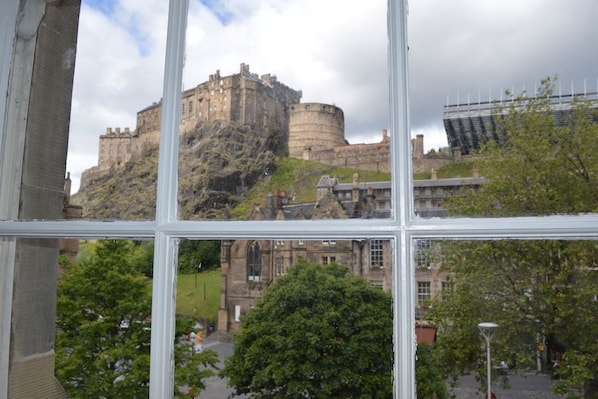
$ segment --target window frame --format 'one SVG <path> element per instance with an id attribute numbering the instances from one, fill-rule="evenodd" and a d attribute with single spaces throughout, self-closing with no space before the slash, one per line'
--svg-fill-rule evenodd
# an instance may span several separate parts
<path id="1" fill-rule="evenodd" d="M 162 130 L 160 149 L 156 211 L 156 220 L 143 222 L 125 221 L 102 222 L 94 221 L 16 221 L 9 211 L 16 206 L 14 198 L 4 193 L 0 200 L 0 217 L 0 250 L 12 247 L 18 238 L 33 237 L 41 238 L 120 239 L 155 239 L 150 379 L 150 398 L 159 399 L 172 396 L 174 385 L 174 332 L 176 265 L 179 239 L 272 240 L 389 239 L 394 248 L 392 257 L 393 277 L 394 369 L 393 373 L 394 398 L 415 397 L 415 283 L 413 263 L 413 248 L 415 239 L 469 239 L 485 240 L 508 239 L 595 239 L 598 235 L 598 215 L 523 217 L 496 219 L 475 218 L 467 219 L 418 219 L 414 212 L 408 91 L 407 0 L 388 0 L 388 50 L 390 109 L 389 131 L 391 138 L 392 177 L 392 215 L 389 219 L 367 220 L 331 220 L 286 222 L 272 221 L 181 221 L 177 219 L 178 153 L 178 134 L 181 115 L 181 92 L 188 0 L 170 0 L 164 78 Z M 0 133 L 0 150 L 3 166 L 18 162 L 18 147 L 17 132 L 2 126 Z M 0 168 L 0 182 L 8 182 L 9 187 L 14 188 L 18 172 L 14 167 Z M 4 54 L 15 36 L 0 31 L 0 48 Z M 3 310 L 10 309 L 10 296 L 7 288 L 2 290 Z M 0 348 L 3 368 L 9 338 L 3 336 Z M 9 263 L 6 274 L 10 278 L 10 268 L 14 268 L 14 259 L 7 258 Z M 2 114 L 5 122 L 7 110 L 3 107 Z M 3 69 L 2 80 L 7 75 Z"/>

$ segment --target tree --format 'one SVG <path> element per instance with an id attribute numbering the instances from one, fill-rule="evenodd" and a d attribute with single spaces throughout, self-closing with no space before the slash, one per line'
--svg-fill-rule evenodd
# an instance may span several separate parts
<path id="1" fill-rule="evenodd" d="M 59 281 L 57 308 L 56 374 L 71 398 L 117 398 L 142 398 L 148 395 L 150 357 L 151 299 L 150 280 L 139 272 L 137 245 L 130 241 L 116 241 L 108 240 L 97 243 L 92 254 L 78 264 L 69 266 Z M 200 391 L 204 388 L 202 379 L 213 374 L 211 369 L 217 361 L 217 353 L 207 351 L 193 356 L 192 347 L 181 342 L 176 347 L 175 359 L 177 366 L 175 381 L 177 387 L 187 386 Z M 175 388 L 175 396 L 183 394 Z"/>
<path id="2" fill-rule="evenodd" d="M 434 347 L 426 344 L 418 344 L 417 348 L 416 365 L 416 377 L 417 399 L 443 399 L 448 397 L 448 390 L 445 381 L 445 376 L 439 363 L 440 360 Z"/>
<path id="3" fill-rule="evenodd" d="M 178 262 L 179 268 L 179 273 L 197 273 L 199 264 L 201 264 L 201 271 L 204 271 L 216 268 L 220 266 L 220 240 L 182 240 L 179 244 L 179 258 Z"/>
<path id="4" fill-rule="evenodd" d="M 558 371 L 557 391 L 567 397 L 576 397 L 593 380 L 598 378 L 597 342 L 598 326 L 596 293 L 598 289 L 598 245 L 591 241 L 506 240 L 502 241 L 486 241 L 454 242 L 442 244 L 445 259 L 444 266 L 452 275 L 454 291 L 434 302 L 430 315 L 440 326 L 443 333 L 439 335 L 439 350 L 444 353 L 444 365 L 456 375 L 485 365 L 476 324 L 482 321 L 493 321 L 501 326 L 493 342 L 494 358 L 507 360 L 513 366 L 526 368 L 536 365 L 538 352 L 545 368 L 551 368 L 550 358 L 563 355 L 563 362 Z M 573 103 L 573 111 L 562 124 L 556 120 L 551 98 L 553 82 L 546 78 L 536 98 L 521 97 L 511 106 L 507 115 L 499 119 L 498 139 L 483 147 L 480 161 L 483 173 L 490 181 L 478 191 L 450 201 L 448 207 L 450 214 L 460 216 L 513 216 L 584 213 L 598 211 L 598 123 L 598 116 L 588 103 L 580 100 Z M 482 383 L 486 375 L 482 371 L 481 376 Z"/>
<path id="5" fill-rule="evenodd" d="M 265 291 L 263 298 L 243 319 L 241 329 L 234 337 L 235 342 L 233 355 L 227 359 L 221 374 L 229 379 L 237 394 L 251 394 L 261 398 L 392 398 L 392 370 L 393 366 L 391 297 L 382 291 L 371 287 L 365 280 L 350 274 L 347 268 L 336 265 L 320 266 L 301 261 L 283 277 Z"/>

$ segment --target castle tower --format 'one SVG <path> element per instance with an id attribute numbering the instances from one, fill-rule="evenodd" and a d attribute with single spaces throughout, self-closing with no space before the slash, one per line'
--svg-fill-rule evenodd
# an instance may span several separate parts
<path id="1" fill-rule="evenodd" d="M 289 156 L 293 158 L 304 159 L 304 152 L 327 150 L 346 145 L 344 134 L 344 115 L 342 110 L 336 106 L 317 103 L 299 103 L 291 106 L 290 114 L 289 137 Z"/>

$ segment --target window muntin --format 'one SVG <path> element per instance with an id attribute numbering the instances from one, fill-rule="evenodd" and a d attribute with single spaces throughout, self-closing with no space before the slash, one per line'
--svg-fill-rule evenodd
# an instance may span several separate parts
<path id="1" fill-rule="evenodd" d="M 417 302 L 420 307 L 425 306 L 428 304 L 431 299 L 432 295 L 431 286 L 431 282 L 429 281 L 418 281 L 417 284 L 417 292 L 418 296 L 417 298 Z"/>

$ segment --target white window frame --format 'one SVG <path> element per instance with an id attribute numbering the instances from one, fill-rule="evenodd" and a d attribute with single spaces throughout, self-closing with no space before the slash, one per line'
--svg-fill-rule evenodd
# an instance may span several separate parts
<path id="1" fill-rule="evenodd" d="M 18 167 L 3 167 L 0 171 L 0 182 L 3 188 L 0 203 L 0 249 L 7 265 L 1 273 L 8 283 L 0 286 L 0 298 L 3 302 L 0 312 L 3 325 L 11 307 L 10 284 L 15 257 L 10 257 L 16 239 L 21 237 L 98 239 L 105 238 L 146 238 L 155 240 L 150 383 L 150 399 L 170 398 L 173 394 L 175 291 L 178 241 L 183 238 L 194 239 L 286 240 L 363 239 L 385 239 L 393 242 L 393 281 L 394 363 L 394 398 L 415 398 L 415 309 L 413 253 L 413 240 L 419 239 L 595 239 L 598 235 L 598 215 L 559 216 L 492 219 L 417 219 L 414 213 L 413 200 L 410 129 L 409 121 L 406 0 L 388 0 L 390 122 L 392 166 L 392 215 L 390 219 L 301 221 L 292 222 L 262 221 L 179 221 L 177 217 L 178 155 L 178 135 L 181 112 L 181 88 L 187 18 L 188 0 L 171 0 L 169 11 L 163 99 L 162 130 L 158 178 L 156 220 L 147 222 L 119 221 L 107 222 L 85 221 L 16 221 L 11 210 L 16 209 L 15 196 L 7 193 L 18 192 Z M 18 137 L 17 130 L 0 125 L 0 153 L 4 166 L 18 163 Z M 3 334 L 0 343 L 0 372 L 6 372 L 10 338 Z M 0 30 L 0 51 L 5 55 L 14 38 L 10 30 L 15 26 L 11 18 L 8 33 Z M 16 16 L 12 1 L 0 6 L 1 15 Z M 6 94 L 5 69 L 0 72 L 0 89 Z M 0 112 L 6 122 L 4 106 Z"/>

